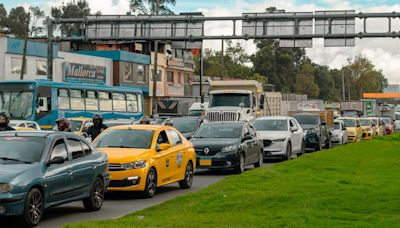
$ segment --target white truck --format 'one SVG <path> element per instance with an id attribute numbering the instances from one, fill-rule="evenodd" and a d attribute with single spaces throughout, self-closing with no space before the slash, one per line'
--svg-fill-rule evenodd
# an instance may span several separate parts
<path id="1" fill-rule="evenodd" d="M 265 115 L 265 96 L 264 96 L 262 83 L 254 80 L 232 80 L 228 81 L 210 81 L 210 99 L 208 108 L 206 110 L 206 116 L 209 121 L 250 121 L 257 117 Z"/>

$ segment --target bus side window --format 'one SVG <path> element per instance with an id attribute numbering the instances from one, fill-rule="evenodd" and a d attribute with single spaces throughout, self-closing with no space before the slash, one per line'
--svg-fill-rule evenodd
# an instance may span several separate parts
<path id="1" fill-rule="evenodd" d="M 58 108 L 62 110 L 66 110 L 70 109 L 69 91 L 66 89 L 58 89 Z"/>
<path id="2" fill-rule="evenodd" d="M 91 111 L 98 111 L 98 95 L 96 91 L 86 91 L 86 98 L 85 102 L 86 106 L 86 110 Z"/>
<path id="3" fill-rule="evenodd" d="M 142 95 L 141 94 L 137 94 L 138 112 L 141 113 L 142 113 L 143 108 L 142 105 Z"/>
<path id="4" fill-rule="evenodd" d="M 127 112 L 133 113 L 137 113 L 138 111 L 138 105 L 137 98 L 136 94 L 126 94 L 127 102 Z"/>
<path id="5" fill-rule="evenodd" d="M 85 110 L 84 104 L 83 91 L 79 90 L 70 90 L 70 94 L 71 108 L 73 110 Z"/>
<path id="6" fill-rule="evenodd" d="M 122 112 L 126 112 L 126 98 L 125 94 L 121 93 L 114 93 L 112 94 L 113 98 L 113 111 Z"/>
<path id="7" fill-rule="evenodd" d="M 108 92 L 98 92 L 99 96 L 99 105 L 100 111 L 107 111 L 111 112 L 112 110 L 112 100 L 110 98 L 110 93 Z"/>

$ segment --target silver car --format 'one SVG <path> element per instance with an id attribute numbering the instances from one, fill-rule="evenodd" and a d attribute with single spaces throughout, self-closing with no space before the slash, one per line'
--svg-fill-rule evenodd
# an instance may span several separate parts
<path id="1" fill-rule="evenodd" d="M 273 157 L 280 157 L 288 160 L 292 158 L 297 156 L 297 154 L 305 154 L 305 148 L 304 135 L 303 130 L 297 120 L 291 117 L 279 116 L 275 117 L 262 117 L 258 118 L 254 121 L 254 125 L 258 133 L 263 140 L 264 152 L 264 158 Z"/>
<path id="2" fill-rule="evenodd" d="M 331 139 L 332 143 L 333 143 L 337 145 L 347 144 L 348 142 L 348 133 L 345 126 L 343 121 L 341 120 L 335 120 L 334 123 L 334 129 L 332 130 L 332 134 Z"/>

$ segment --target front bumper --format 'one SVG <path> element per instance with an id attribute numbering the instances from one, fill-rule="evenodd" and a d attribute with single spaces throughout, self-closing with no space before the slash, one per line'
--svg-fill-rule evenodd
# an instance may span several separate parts
<path id="1" fill-rule="evenodd" d="M 23 213 L 25 205 L 26 193 L 19 193 L 15 194 L 11 193 L 1 193 L 0 196 L 0 216 L 12 216 L 24 214 Z"/>
<path id="2" fill-rule="evenodd" d="M 208 156 L 201 155 L 203 156 L 197 155 L 196 156 L 196 167 L 199 168 L 206 168 L 225 169 L 234 168 L 238 166 L 239 166 L 240 160 L 239 155 L 238 157 L 238 152 L 227 152 L 221 153 L 223 152 L 219 152 L 214 155 Z"/>
<path id="3" fill-rule="evenodd" d="M 319 143 L 320 139 L 318 135 L 314 133 L 310 133 L 305 136 L 305 145 L 306 149 L 313 149 L 319 146 Z"/>
<path id="4" fill-rule="evenodd" d="M 362 134 L 362 139 L 372 139 L 373 135 L 372 131 L 364 131 Z"/>
<path id="5" fill-rule="evenodd" d="M 277 157 L 287 156 L 286 155 L 286 145 L 287 145 L 286 141 L 276 142 L 271 141 L 270 145 L 266 146 L 264 144 L 263 153 L 264 158 Z"/>
<path id="6" fill-rule="evenodd" d="M 146 168 L 115 171 L 110 171 L 110 181 L 107 190 L 110 191 L 144 191 L 148 169 L 146 166 Z"/>

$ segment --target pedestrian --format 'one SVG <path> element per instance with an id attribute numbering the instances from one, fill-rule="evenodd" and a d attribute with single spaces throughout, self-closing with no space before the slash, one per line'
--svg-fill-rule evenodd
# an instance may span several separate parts
<path id="1" fill-rule="evenodd" d="M 9 126 L 10 116 L 8 113 L 8 112 L 3 111 L 1 112 L 0 113 L 0 131 L 15 131 L 15 129 Z"/>
<path id="2" fill-rule="evenodd" d="M 170 118 L 166 119 L 166 121 L 164 123 L 165 126 L 171 126 L 172 128 L 173 124 Z"/>
<path id="3" fill-rule="evenodd" d="M 93 125 L 88 128 L 86 132 L 87 135 L 91 137 L 92 141 L 100 134 L 109 127 L 104 124 L 103 123 L 103 118 L 100 114 L 96 114 L 92 119 Z"/>
<path id="4" fill-rule="evenodd" d="M 68 132 L 72 132 L 71 128 L 70 127 L 70 123 L 68 119 L 66 118 L 58 118 L 56 121 L 58 131 Z"/>

